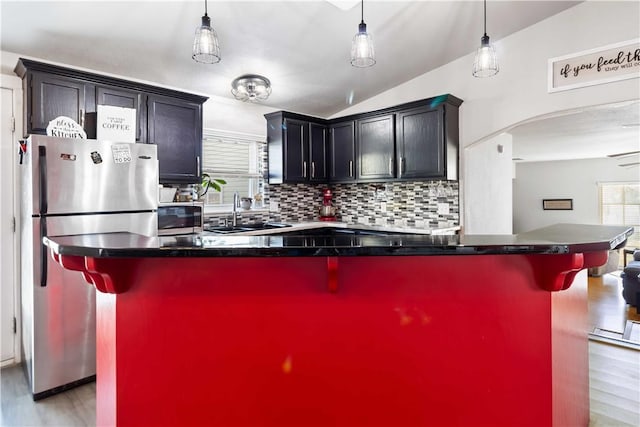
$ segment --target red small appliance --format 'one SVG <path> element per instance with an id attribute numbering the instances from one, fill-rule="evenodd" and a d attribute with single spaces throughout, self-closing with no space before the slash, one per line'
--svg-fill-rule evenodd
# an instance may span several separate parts
<path id="1" fill-rule="evenodd" d="M 332 191 L 328 188 L 323 191 L 323 201 L 322 205 L 319 209 L 319 219 L 322 221 L 336 221 L 336 209 L 333 205 L 332 200 Z"/>

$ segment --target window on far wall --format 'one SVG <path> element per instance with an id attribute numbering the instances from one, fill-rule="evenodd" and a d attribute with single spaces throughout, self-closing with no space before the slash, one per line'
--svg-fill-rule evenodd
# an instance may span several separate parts
<path id="1" fill-rule="evenodd" d="M 254 198 L 256 194 L 262 192 L 262 154 L 264 150 L 265 143 L 261 137 L 254 135 L 208 129 L 204 129 L 203 136 L 203 173 L 207 173 L 213 179 L 223 179 L 228 183 L 222 186 L 222 191 L 218 192 L 210 188 L 204 199 L 206 210 L 210 212 L 221 211 L 231 211 L 234 192 L 238 192 L 240 197 L 249 197 Z"/>
<path id="2" fill-rule="evenodd" d="M 601 223 L 609 225 L 628 225 L 634 227 L 634 232 L 627 242 L 626 248 L 640 248 L 640 183 L 636 182 L 630 182 L 628 183 L 600 183 L 600 201 Z"/>

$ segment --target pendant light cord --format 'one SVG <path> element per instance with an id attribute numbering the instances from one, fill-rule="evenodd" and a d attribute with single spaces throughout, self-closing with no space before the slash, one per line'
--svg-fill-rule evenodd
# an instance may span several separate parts
<path id="1" fill-rule="evenodd" d="M 484 0 L 484 34 L 485 38 L 487 36 L 486 29 L 486 0 Z"/>
<path id="2" fill-rule="evenodd" d="M 205 0 L 205 16 L 207 16 L 207 0 Z M 485 22 L 485 26 L 486 28 L 486 24 Z M 485 19 L 486 21 L 486 18 Z"/>
<path id="3" fill-rule="evenodd" d="M 363 16 L 363 4 L 364 0 L 361 0 L 361 23 L 364 23 Z"/>

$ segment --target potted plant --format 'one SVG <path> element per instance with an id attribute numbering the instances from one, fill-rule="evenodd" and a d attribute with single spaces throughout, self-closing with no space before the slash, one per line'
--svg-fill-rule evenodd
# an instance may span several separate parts
<path id="1" fill-rule="evenodd" d="M 205 196 L 209 189 L 212 188 L 219 193 L 221 190 L 221 186 L 227 183 L 225 180 L 216 178 L 211 178 L 209 174 L 203 173 L 201 182 L 196 189 L 197 195 L 198 200 Z"/>

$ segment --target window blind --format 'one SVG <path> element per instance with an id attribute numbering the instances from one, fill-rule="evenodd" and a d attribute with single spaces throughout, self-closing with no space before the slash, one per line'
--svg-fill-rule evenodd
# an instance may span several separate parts
<path id="1" fill-rule="evenodd" d="M 205 198 L 205 203 L 213 208 L 217 205 L 220 209 L 225 206 L 230 209 L 233 201 L 233 194 L 237 192 L 242 197 L 253 197 L 260 191 L 262 176 L 261 154 L 266 144 L 263 137 L 256 135 L 223 131 L 211 129 L 205 129 L 203 133 L 203 149 L 202 160 L 203 172 L 207 174 L 212 178 L 224 179 L 227 183 L 223 185 L 221 191 L 209 190 Z"/>
<path id="2" fill-rule="evenodd" d="M 266 143 L 257 136 L 248 134 L 233 133 L 215 130 L 205 129 L 203 136 L 203 171 L 214 177 L 219 176 L 260 177 L 259 147 Z"/>

